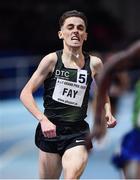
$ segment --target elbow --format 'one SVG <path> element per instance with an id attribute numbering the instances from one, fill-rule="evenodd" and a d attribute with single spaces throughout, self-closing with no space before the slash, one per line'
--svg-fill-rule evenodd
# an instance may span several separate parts
<path id="1" fill-rule="evenodd" d="M 22 103 L 25 95 L 24 90 L 25 89 L 23 89 L 20 94 L 19 98 Z"/>
<path id="2" fill-rule="evenodd" d="M 22 90 L 19 96 L 20 101 L 21 101 L 24 105 L 26 101 L 29 100 L 32 95 L 32 93 L 33 93 L 31 89 L 30 89 L 25 86 Z"/>
<path id="3" fill-rule="evenodd" d="M 27 98 L 29 96 L 28 93 L 29 95 L 29 90 L 25 87 L 24 87 L 21 92 L 19 97 L 21 102 L 24 104 L 24 102 Z"/>

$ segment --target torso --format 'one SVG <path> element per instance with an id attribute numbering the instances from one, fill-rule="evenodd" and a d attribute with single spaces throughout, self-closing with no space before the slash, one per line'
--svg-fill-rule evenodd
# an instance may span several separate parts
<path id="1" fill-rule="evenodd" d="M 64 63 L 62 61 L 62 51 L 58 51 L 57 54 L 58 59 L 53 74 L 52 72 L 52 76 L 45 80 L 44 85 L 45 89 L 44 98 L 44 102 L 45 112 L 48 118 L 53 119 L 58 119 L 61 121 L 65 120 L 66 121 L 79 121 L 80 119 L 84 119 L 86 116 L 87 107 L 89 94 L 89 90 L 92 79 L 91 74 L 92 74 L 90 68 L 90 58 L 86 53 L 84 56 L 84 63 L 82 68 L 76 68 L 76 65 L 71 68 L 65 67 Z"/>

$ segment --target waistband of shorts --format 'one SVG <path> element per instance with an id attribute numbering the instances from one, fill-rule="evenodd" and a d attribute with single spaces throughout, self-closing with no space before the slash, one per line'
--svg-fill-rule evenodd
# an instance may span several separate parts
<path id="1" fill-rule="evenodd" d="M 50 121 L 56 125 L 67 126 L 79 126 L 83 125 L 88 124 L 84 119 L 77 121 L 74 122 L 70 121 L 64 121 L 60 120 L 62 121 L 54 119 L 49 119 Z"/>

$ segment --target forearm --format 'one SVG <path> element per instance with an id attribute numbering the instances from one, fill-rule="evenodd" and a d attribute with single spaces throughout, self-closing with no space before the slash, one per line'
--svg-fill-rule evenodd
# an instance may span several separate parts
<path id="1" fill-rule="evenodd" d="M 106 95 L 105 98 L 105 103 L 104 108 L 106 113 L 110 112 L 108 113 L 110 113 L 111 111 L 111 107 L 110 100 L 108 95 Z"/>
<path id="2" fill-rule="evenodd" d="M 38 107 L 31 92 L 27 91 L 28 90 L 23 89 L 20 95 L 20 100 L 21 100 L 23 104 L 29 112 L 31 112 L 36 119 L 40 121 L 44 116 L 44 115 Z"/>

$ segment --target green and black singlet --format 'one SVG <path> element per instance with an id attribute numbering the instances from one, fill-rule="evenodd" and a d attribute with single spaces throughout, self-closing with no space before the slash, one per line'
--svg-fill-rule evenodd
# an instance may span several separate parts
<path id="1" fill-rule="evenodd" d="M 54 71 L 51 76 L 44 81 L 44 107 L 45 109 L 44 114 L 49 118 L 47 119 L 68 122 L 75 122 L 80 121 L 85 119 L 87 115 L 87 109 L 89 97 L 89 92 L 92 79 L 90 67 L 90 57 L 88 54 L 84 53 L 85 61 L 83 68 L 79 69 L 66 68 L 63 63 L 62 60 L 62 50 L 58 51 L 56 51 L 57 56 L 57 60 L 56 65 Z"/>

